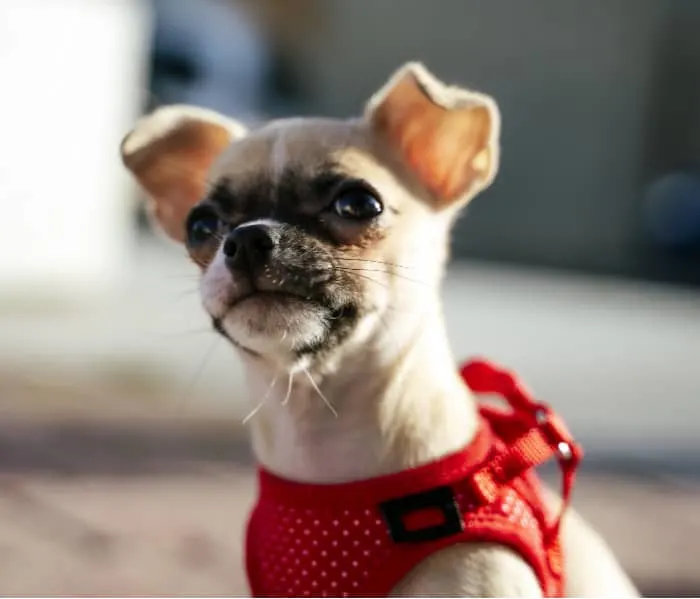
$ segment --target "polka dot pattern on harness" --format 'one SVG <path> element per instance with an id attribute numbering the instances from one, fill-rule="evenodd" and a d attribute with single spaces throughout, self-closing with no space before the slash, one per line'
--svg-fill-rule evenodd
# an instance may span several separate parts
<path id="1" fill-rule="evenodd" d="M 260 502 L 251 522 L 255 533 L 255 543 L 248 546 L 260 577 L 256 582 L 260 587 L 257 595 L 296 597 L 347 597 L 367 595 L 376 587 L 376 579 L 387 575 L 395 566 L 397 560 L 411 560 L 416 546 L 393 543 L 379 508 L 328 509 L 322 510 Z M 498 526 L 511 528 L 531 537 L 531 542 L 537 545 L 543 543 L 540 523 L 528 505 L 514 489 L 507 489 L 497 501 L 489 505 L 477 507 L 469 503 L 466 495 L 458 490 L 455 496 L 463 516 L 465 541 L 469 540 L 470 531 Z"/>
<path id="2" fill-rule="evenodd" d="M 275 586 L 268 589 L 272 595 L 304 597 L 315 596 L 328 597 L 332 596 L 347 597 L 367 578 L 372 570 L 373 560 L 383 558 L 389 551 L 389 539 L 386 534 L 386 527 L 378 510 L 365 509 L 360 513 L 352 513 L 348 510 L 321 515 L 305 510 L 280 505 L 271 513 L 266 513 L 265 534 L 260 545 L 260 569 L 269 573 L 268 580 Z"/>

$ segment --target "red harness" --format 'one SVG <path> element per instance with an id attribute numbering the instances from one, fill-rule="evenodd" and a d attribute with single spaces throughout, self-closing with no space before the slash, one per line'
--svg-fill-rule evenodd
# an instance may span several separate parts
<path id="1" fill-rule="evenodd" d="M 560 420 L 546 404 L 537 402 L 513 375 L 485 361 L 474 360 L 460 369 L 464 380 L 475 393 L 500 395 L 509 403 L 510 411 L 481 405 L 481 425 L 475 438 L 464 450 L 428 464 L 387 476 L 343 484 L 315 485 L 284 480 L 265 470 L 259 469 L 259 497 L 248 523 L 246 567 L 253 597 L 384 597 L 415 565 L 441 548 L 463 542 L 491 542 L 511 547 L 529 563 L 539 579 L 545 597 L 564 595 L 559 525 L 561 514 L 546 514 L 539 481 L 533 469 L 553 457 L 557 457 L 563 475 L 563 511 L 568 504 L 581 451 Z"/>

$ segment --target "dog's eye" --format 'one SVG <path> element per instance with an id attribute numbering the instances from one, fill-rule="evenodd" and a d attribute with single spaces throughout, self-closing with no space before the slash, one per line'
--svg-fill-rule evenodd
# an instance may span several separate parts
<path id="1" fill-rule="evenodd" d="M 189 217 L 186 226 L 187 240 L 189 245 L 196 246 L 204 243 L 216 235 L 220 227 L 220 219 L 212 210 L 205 208 L 194 209 Z"/>
<path id="2" fill-rule="evenodd" d="M 365 220 L 379 216 L 383 210 L 383 206 L 381 202 L 372 191 L 360 186 L 355 186 L 343 190 L 339 193 L 334 202 L 332 207 L 336 214 L 342 218 L 358 220 Z"/>

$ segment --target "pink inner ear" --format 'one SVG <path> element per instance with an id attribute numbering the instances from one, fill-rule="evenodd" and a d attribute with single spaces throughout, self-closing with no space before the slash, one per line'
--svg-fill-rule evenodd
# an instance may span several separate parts
<path id="1" fill-rule="evenodd" d="M 434 103 L 421 88 L 413 75 L 408 75 L 396 84 L 377 109 L 373 117 L 375 125 L 386 137 L 392 146 L 398 148 L 405 162 L 441 203 L 446 205 L 457 200 L 470 190 L 475 181 L 486 176 L 490 167 L 488 144 L 491 124 L 488 109 L 482 105 L 456 109 L 447 109 Z"/>

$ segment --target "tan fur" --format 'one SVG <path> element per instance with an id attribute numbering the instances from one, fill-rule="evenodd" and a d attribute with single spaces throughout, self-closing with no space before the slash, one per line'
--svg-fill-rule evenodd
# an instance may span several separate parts
<path id="1" fill-rule="evenodd" d="M 185 108 L 171 109 L 167 119 L 151 116 L 140 123 L 122 147 L 126 164 L 148 192 L 166 231 L 181 240 L 186 206 L 195 205 L 207 181 L 277 181 L 288 166 L 313 174 L 331 160 L 344 174 L 369 181 L 388 207 L 370 230 L 357 225 L 332 221 L 329 226 L 339 241 L 338 260 L 355 265 L 362 296 L 375 308 L 360 320 L 347 341 L 322 359 L 295 357 L 294 346 L 322 335 L 324 326 L 315 309 L 300 302 L 229 307 L 235 289 L 219 248 L 203 265 L 202 294 L 206 311 L 220 319 L 225 332 L 257 353 L 242 352 L 252 401 L 251 436 L 256 457 L 264 467 L 293 480 L 321 483 L 350 481 L 393 472 L 443 456 L 469 443 L 477 427 L 476 404 L 459 377 L 447 340 L 439 292 L 450 226 L 458 209 L 493 181 L 498 165 L 500 119 L 495 101 L 481 94 L 444 86 L 420 65 L 410 64 L 399 70 L 368 104 L 363 118 L 346 121 L 299 119 L 278 121 L 247 135 L 230 122 Z M 452 546 L 421 563 L 394 590 L 395 596 L 537 596 L 541 594 L 534 572 L 519 556 L 500 546 L 476 544 Z M 563 526 L 570 596 L 636 596 L 635 590 L 601 539 L 570 509 Z M 303 214 L 313 209 L 303 197 L 293 208 Z"/>
<path id="2" fill-rule="evenodd" d="M 484 94 L 444 85 L 419 63 L 408 63 L 394 74 L 387 83 L 368 103 L 366 116 L 389 144 L 395 146 L 408 167 L 434 195 L 434 201 L 442 207 L 460 200 L 466 202 L 492 182 L 498 169 L 500 124 L 500 114 L 494 101 Z"/>

